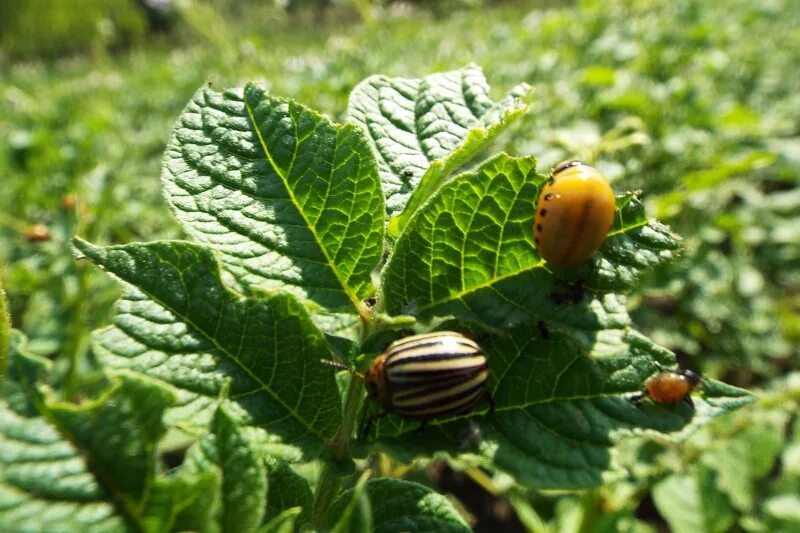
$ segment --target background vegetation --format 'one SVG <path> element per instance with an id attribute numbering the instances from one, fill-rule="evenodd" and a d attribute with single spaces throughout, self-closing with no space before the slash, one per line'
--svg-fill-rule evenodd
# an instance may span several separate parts
<path id="1" fill-rule="evenodd" d="M 28 333 L 31 351 L 53 358 L 67 379 L 86 364 L 89 331 L 107 322 L 119 289 L 92 266 L 75 261 L 69 240 L 75 234 L 100 244 L 182 237 L 160 194 L 160 159 L 171 125 L 194 91 L 206 81 L 223 88 L 258 80 L 273 93 L 290 97 L 341 119 L 352 86 L 372 73 L 416 77 L 477 62 L 499 95 L 522 80 L 534 86 L 533 111 L 503 139 L 519 154 L 535 154 L 544 168 L 565 157 L 578 156 L 605 170 L 618 189 L 644 188 L 649 211 L 686 238 L 683 258 L 660 269 L 630 299 L 635 324 L 654 340 L 676 351 L 686 366 L 758 392 L 759 402 L 686 437 L 680 445 L 642 439 L 625 445 L 629 474 L 599 489 L 573 494 L 532 493 L 455 465 L 377 465 L 385 472 L 436 485 L 459 496 L 478 531 L 499 523 L 537 531 L 657 530 L 667 524 L 675 531 L 790 531 L 800 527 L 800 429 L 796 421 L 800 386 L 800 82 L 800 7 L 793 0 L 708 2 L 697 0 L 589 0 L 578 2 L 495 2 L 339 3 L 323 9 L 315 2 L 295 2 L 292 10 L 264 2 L 173 2 L 161 18 L 152 19 L 133 1 L 94 0 L 75 10 L 68 1 L 7 2 L 0 7 L 0 128 L 0 278 L 7 291 L 13 326 Z"/>

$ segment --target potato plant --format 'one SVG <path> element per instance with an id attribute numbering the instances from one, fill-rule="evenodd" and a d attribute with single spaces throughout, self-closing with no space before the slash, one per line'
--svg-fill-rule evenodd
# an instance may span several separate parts
<path id="1" fill-rule="evenodd" d="M 93 262 L 125 287 L 112 324 L 92 333 L 91 352 L 103 372 L 79 393 L 66 394 L 51 362 L 31 353 L 21 332 L 12 330 L 0 400 L 0 530 L 183 531 L 289 531 L 296 529 L 348 531 L 469 531 L 468 524 L 445 496 L 412 481 L 371 476 L 370 457 L 381 452 L 404 462 L 444 455 L 463 464 L 506 475 L 524 489 L 582 489 L 601 485 L 625 468 L 616 448 L 632 435 L 684 436 L 708 420 L 753 400 L 749 392 L 707 378 L 692 405 L 629 401 L 662 366 L 675 368 L 675 355 L 635 330 L 624 297 L 650 269 L 667 263 L 680 251 L 681 241 L 667 226 L 646 217 L 638 192 L 617 194 L 615 221 L 602 248 L 587 263 L 571 268 L 553 268 L 538 255 L 531 229 L 537 197 L 550 169 L 538 168 L 534 157 L 493 151 L 500 132 L 528 112 L 529 88 L 522 84 L 495 102 L 479 66 L 415 79 L 370 76 L 351 92 L 344 126 L 300 104 L 268 93 L 255 84 L 225 91 L 207 85 L 198 90 L 176 122 L 163 159 L 162 193 L 190 241 L 154 241 L 102 247 L 77 237 L 73 241 L 78 259 Z M 480 342 L 490 365 L 489 390 L 496 406 L 430 422 L 418 433 L 416 422 L 389 415 L 358 436 L 360 423 L 377 412 L 357 374 L 389 343 L 410 333 L 453 328 Z M 337 372 L 320 360 L 334 360 L 354 370 Z"/>

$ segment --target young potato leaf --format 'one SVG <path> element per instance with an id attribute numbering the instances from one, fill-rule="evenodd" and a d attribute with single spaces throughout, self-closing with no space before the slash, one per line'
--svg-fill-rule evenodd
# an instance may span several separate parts
<path id="1" fill-rule="evenodd" d="M 310 515 L 313 505 L 313 495 L 308 482 L 291 468 L 286 462 L 268 455 L 265 459 L 269 489 L 265 520 L 270 521 L 275 519 L 292 509 L 301 509 L 300 513 L 292 514 L 301 522 L 310 520 Z"/>
<path id="2" fill-rule="evenodd" d="M 219 488 L 221 504 L 214 522 L 218 524 L 218 528 L 210 528 L 209 531 L 256 531 L 264 512 L 264 504 L 267 493 L 267 480 L 265 467 L 232 417 L 226 411 L 223 406 L 216 411 L 210 427 L 210 433 L 191 448 L 184 464 L 188 471 L 201 473 L 213 468 L 220 473 L 221 481 Z"/>
<path id="3" fill-rule="evenodd" d="M 384 76 L 372 76 L 363 81 L 352 91 L 348 106 L 348 118 L 363 129 L 377 157 L 381 181 L 386 198 L 386 208 L 390 216 L 406 211 L 393 225 L 397 234 L 410 216 L 450 175 L 476 156 L 484 146 L 528 110 L 522 100 L 531 89 L 525 84 L 515 87 L 498 103 L 489 98 L 489 87 L 480 67 L 471 65 L 459 70 L 433 74 L 421 79 L 391 78 Z"/>
<path id="4" fill-rule="evenodd" d="M 368 479 L 368 474 L 364 473 L 352 489 L 340 495 L 338 499 L 330 508 L 323 522 L 324 529 L 329 530 L 333 533 L 346 533 L 350 531 L 374 531 L 372 512 L 369 499 L 366 492 L 366 486 Z"/>
<path id="5" fill-rule="evenodd" d="M 199 532 L 214 531 L 216 527 L 215 511 L 219 506 L 219 494 L 221 481 L 217 472 L 210 470 L 190 474 L 181 466 L 167 475 L 158 477 L 152 487 L 144 521 L 146 531 L 194 531 Z"/>
<path id="6" fill-rule="evenodd" d="M 502 154 L 487 161 L 477 170 L 460 175 L 448 183 L 418 212 L 397 242 L 384 272 L 382 289 L 386 310 L 391 314 L 411 314 L 423 319 L 451 315 L 468 322 L 478 322 L 493 328 L 504 328 L 541 319 L 572 322 L 581 319 L 574 304 L 581 304 L 581 312 L 592 313 L 591 297 L 586 301 L 587 289 L 621 290 L 630 288 L 646 270 L 671 258 L 678 244 L 665 227 L 645 220 L 641 203 L 629 195 L 619 196 L 617 221 L 603 247 L 587 264 L 574 269 L 553 269 L 540 256 L 533 242 L 532 221 L 538 192 L 547 177 L 536 173 L 534 158 L 516 158 Z"/>
<path id="7" fill-rule="evenodd" d="M 325 523 L 335 531 L 372 531 L 376 533 L 390 533 L 398 531 L 418 532 L 431 531 L 451 533 L 472 531 L 471 529 L 446 497 L 420 484 L 397 479 L 385 478 L 377 478 L 358 485 L 353 489 L 345 492 L 336 499 L 329 509 Z"/>
<path id="8" fill-rule="evenodd" d="M 330 357 L 324 335 L 316 328 L 304 306 L 292 295 L 281 291 L 258 298 L 247 298 L 233 292 L 221 284 L 219 264 L 213 252 L 204 246 L 185 242 L 157 242 L 100 248 L 76 238 L 75 246 L 90 259 L 126 284 L 126 291 L 119 303 L 114 326 L 95 332 L 92 349 L 106 366 L 137 371 L 170 383 L 180 391 L 179 407 L 170 411 L 168 419 L 171 424 L 180 424 L 189 430 L 203 428 L 210 418 L 221 395 L 227 395 L 222 401 L 239 422 L 264 428 L 279 441 L 312 457 L 316 456 L 341 423 L 340 400 L 333 373 L 318 361 Z"/>
<path id="9" fill-rule="evenodd" d="M 728 531 L 733 524 L 735 519 L 733 508 L 723 492 L 717 487 L 714 470 L 701 466 L 687 473 L 677 473 L 668 476 L 653 487 L 653 499 L 657 508 L 667 521 L 672 531 L 679 533 L 691 533 L 699 531 L 713 533 Z"/>
<path id="10" fill-rule="evenodd" d="M 296 530 L 295 525 L 302 511 L 301 507 L 295 507 L 286 510 L 271 519 L 259 529 L 259 533 L 292 533 Z"/>
<path id="11" fill-rule="evenodd" d="M 749 402 L 754 398 L 745 391 L 707 379 L 702 394 L 694 396 L 695 409 L 686 404 L 662 405 L 646 400 L 637 406 L 630 401 L 631 395 L 641 390 L 645 382 L 658 372 L 655 362 L 674 368 L 674 355 L 630 329 L 608 330 L 598 333 L 590 350 L 568 330 L 552 330 L 543 335 L 537 328 L 519 327 L 505 335 L 494 336 L 480 341 L 489 361 L 490 373 L 489 389 L 495 403 L 495 410 L 453 420 L 433 421 L 423 430 L 425 439 L 413 434 L 416 425 L 392 417 L 376 425 L 377 446 L 404 460 L 441 451 L 460 454 L 480 465 L 505 471 L 525 486 L 539 488 L 585 488 L 599 485 L 618 468 L 613 459 L 612 448 L 619 439 L 643 430 L 673 433 Z"/>
<path id="12" fill-rule="evenodd" d="M 243 89 L 218 92 L 210 88 L 199 89 L 179 119 L 165 153 L 162 177 L 165 195 L 179 221 L 191 236 L 220 252 L 223 263 L 244 287 L 285 290 L 330 312 L 358 315 L 366 312 L 360 301 L 372 293 L 371 272 L 378 264 L 383 251 L 384 203 L 374 156 L 361 131 L 353 125 L 335 125 L 317 113 L 294 102 L 270 96 L 252 83 Z"/>
<path id="13" fill-rule="evenodd" d="M 110 385 L 98 398 L 75 404 L 53 399 L 36 381 L 50 370 L 51 362 L 25 353 L 23 337 L 16 333 L 12 349 L 10 378 L 3 381 L 4 394 L 0 401 L 0 531 L 81 531 L 169 530 L 169 522 L 163 520 L 202 496 L 203 483 L 190 483 L 187 477 L 181 492 L 170 490 L 172 496 L 181 495 L 180 503 L 172 497 L 169 510 L 159 488 L 168 479 L 157 474 L 156 444 L 166 430 L 161 420 L 165 409 L 175 401 L 173 392 L 157 381 L 140 375 L 124 373 L 112 377 Z"/>

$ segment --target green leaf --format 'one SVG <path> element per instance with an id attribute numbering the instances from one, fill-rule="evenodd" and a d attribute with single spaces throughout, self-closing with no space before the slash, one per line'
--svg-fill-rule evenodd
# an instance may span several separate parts
<path id="1" fill-rule="evenodd" d="M 619 215 L 610 237 L 591 261 L 575 269 L 551 271 L 549 266 L 539 255 L 532 238 L 532 219 L 539 188 L 547 178 L 535 172 L 534 158 L 515 158 L 502 154 L 485 162 L 478 170 L 461 175 L 444 186 L 416 215 L 398 241 L 384 271 L 382 288 L 386 309 L 391 314 L 411 314 L 423 319 L 451 315 L 468 322 L 479 322 L 491 327 L 504 328 L 541 319 L 571 323 L 594 321 L 596 303 L 585 297 L 585 289 L 621 290 L 633 286 L 644 271 L 670 258 L 677 243 L 663 226 L 645 221 L 641 202 L 627 195 L 618 199 Z M 581 306 L 563 304 L 571 301 Z"/>
<path id="2" fill-rule="evenodd" d="M 769 476 L 786 442 L 785 435 L 788 415 L 779 410 L 749 409 L 745 414 L 750 416 L 745 420 L 728 417 L 720 422 L 716 427 L 726 423 L 728 427 L 719 433 L 727 432 L 731 435 L 727 438 L 715 438 L 712 446 L 705 450 L 700 459 L 700 463 L 716 471 L 716 486 L 726 494 L 734 507 L 743 512 L 754 512 L 758 495 L 756 490 L 758 481 Z"/>
<path id="3" fill-rule="evenodd" d="M 156 468 L 155 446 L 166 431 L 161 419 L 164 412 L 175 400 L 175 395 L 156 380 L 139 375 L 123 375 L 119 384 L 97 400 L 80 405 L 64 402 L 48 402 L 46 413 L 65 435 L 83 451 L 89 455 L 92 466 L 104 480 L 107 487 L 115 485 L 113 497 L 123 502 L 125 507 L 137 512 L 144 508 L 144 502 L 152 475 Z"/>
<path id="4" fill-rule="evenodd" d="M 188 472 L 202 473 L 211 470 L 219 471 L 221 482 L 218 488 L 222 503 L 216 511 L 215 522 L 219 524 L 219 528 L 209 528 L 208 531 L 256 531 L 261 521 L 267 492 L 267 479 L 264 465 L 225 408 L 219 407 L 216 412 L 212 421 L 209 434 L 198 442 L 188 453 L 185 463 Z"/>
<path id="5" fill-rule="evenodd" d="M 125 531 L 127 522 L 116 510 L 107 492 L 90 470 L 81 451 L 44 418 L 15 411 L 5 399 L 0 399 L 0 530 L 7 531 L 83 530 L 89 527 L 94 531 Z"/>
<path id="6" fill-rule="evenodd" d="M 333 533 L 346 533 L 350 531 L 375 531 L 373 523 L 372 511 L 366 489 L 369 473 L 364 472 L 354 487 L 340 496 L 329 509 L 323 521 L 324 529 L 329 530 Z"/>
<path id="7" fill-rule="evenodd" d="M 292 509 L 299 508 L 303 511 L 295 515 L 301 523 L 309 520 L 313 503 L 313 494 L 307 481 L 293 470 L 286 462 L 273 457 L 266 457 L 265 460 L 267 469 L 269 489 L 265 519 L 272 521 Z"/>
<path id="8" fill-rule="evenodd" d="M 535 488 L 585 488 L 599 485 L 618 469 L 611 450 L 619 439 L 647 430 L 663 433 L 678 432 L 753 400 L 746 391 L 708 380 L 702 397 L 695 397 L 695 409 L 684 404 L 662 405 L 647 401 L 635 406 L 629 399 L 658 370 L 654 362 L 673 367 L 674 355 L 636 332 L 626 329 L 601 331 L 588 351 L 585 343 L 566 332 L 550 331 L 545 338 L 536 328 L 519 327 L 507 334 L 480 340 L 490 366 L 490 390 L 496 406 L 491 415 L 483 408 L 461 419 L 434 420 L 423 430 L 424 439 L 414 434 L 415 424 L 391 417 L 377 424 L 375 445 L 404 461 L 442 451 L 452 454 L 467 454 L 465 459 L 478 465 L 503 470 L 524 486 Z"/>
<path id="9" fill-rule="evenodd" d="M 421 79 L 391 78 L 384 76 L 372 76 L 363 81 L 352 91 L 348 106 L 348 118 L 363 129 L 376 155 L 389 215 L 396 215 L 407 209 L 401 219 L 394 222 L 396 235 L 417 208 L 453 173 L 477 155 L 480 150 L 515 119 L 528 111 L 522 100 L 531 90 L 526 84 L 515 87 L 498 103 L 489 98 L 489 87 L 479 66 L 471 65 L 460 70 L 434 74 Z"/>
<path id="10" fill-rule="evenodd" d="M 668 226 L 646 217 L 643 203 L 637 193 L 629 193 L 617 196 L 617 211 L 614 223 L 605 242 L 594 258 L 584 267 L 575 269 L 569 279 L 581 279 L 585 288 L 596 291 L 607 292 L 623 292 L 636 288 L 642 275 L 657 266 L 671 261 L 682 248 L 682 240 Z M 563 276 L 563 272 L 558 273 Z"/>
<path id="11" fill-rule="evenodd" d="M 318 361 L 330 357 L 323 334 L 314 326 L 305 307 L 289 294 L 279 292 L 259 298 L 245 298 L 227 289 L 221 282 L 218 262 L 211 250 L 199 245 L 182 242 L 158 242 L 101 248 L 76 239 L 75 246 L 94 262 L 126 283 L 126 292 L 119 304 L 114 326 L 95 332 L 92 349 L 104 364 L 110 367 L 131 369 L 168 382 L 180 391 L 179 406 L 168 413 L 170 424 L 180 424 L 189 430 L 202 428 L 211 417 L 221 394 L 228 394 L 223 402 L 241 422 L 265 428 L 282 442 L 314 457 L 337 430 L 341 419 L 340 400 L 333 373 Z"/>
<path id="12" fill-rule="evenodd" d="M 417 532 L 429 531 L 444 532 L 465 532 L 472 531 L 446 497 L 420 484 L 397 479 L 379 478 L 365 482 L 363 495 L 359 485 L 339 496 L 330 507 L 326 519 L 345 518 L 345 511 L 354 505 L 361 510 L 354 515 L 348 515 L 354 518 L 361 517 L 360 521 L 347 523 L 336 521 L 336 525 L 344 527 L 343 531 L 372 531 L 376 533 L 389 533 L 398 531 Z M 352 524 L 368 526 L 370 521 L 363 521 L 370 515 L 372 529 L 353 529 L 346 527 Z"/>
<path id="13" fill-rule="evenodd" d="M 353 125 L 337 126 L 317 113 L 293 102 L 271 96 L 252 84 L 243 89 L 218 92 L 208 88 L 199 89 L 179 119 L 165 153 L 162 177 L 166 198 L 181 223 L 190 235 L 220 252 L 223 263 L 244 286 L 265 289 L 283 289 L 326 310 L 354 314 L 367 313 L 360 301 L 374 291 L 370 276 L 383 252 L 384 203 L 374 156 L 361 131 Z"/>
<path id="14" fill-rule="evenodd" d="M 156 479 L 151 491 L 144 519 L 146 530 L 154 532 L 169 531 L 194 531 L 201 532 L 209 530 L 214 523 L 214 514 L 218 506 L 218 497 L 220 480 L 217 472 L 207 471 L 198 475 L 190 474 L 181 466 L 169 476 L 163 476 Z"/>
<path id="15" fill-rule="evenodd" d="M 295 530 L 295 525 L 302 510 L 300 507 L 293 507 L 284 511 L 270 520 L 259 529 L 259 533 L 293 533 Z"/>
<path id="16" fill-rule="evenodd" d="M 167 493 L 162 489 L 169 480 L 158 475 L 157 442 L 164 433 L 162 414 L 175 399 L 172 391 L 153 379 L 130 373 L 113 375 L 110 385 L 99 397 L 76 404 L 52 398 L 48 391 L 30 379 L 43 375 L 51 366 L 50 362 L 25 353 L 23 338 L 17 334 L 10 358 L 14 376 L 26 382 L 22 383 L 5 379 L 2 388 L 11 393 L 0 398 L 0 531 L 123 531 L 127 530 L 162 531 L 169 528 L 169 518 L 201 495 L 202 484 L 185 481 L 180 492 L 173 485 Z"/>
<path id="17" fill-rule="evenodd" d="M 661 481 L 654 486 L 652 494 L 656 506 L 675 533 L 713 533 L 727 531 L 733 523 L 735 518 L 732 507 L 723 493 L 718 489 L 713 471 L 704 467 L 699 467 L 691 472 L 671 475 Z"/>

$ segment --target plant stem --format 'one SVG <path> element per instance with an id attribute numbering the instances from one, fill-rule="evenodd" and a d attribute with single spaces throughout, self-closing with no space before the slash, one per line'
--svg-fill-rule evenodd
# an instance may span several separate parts
<path id="1" fill-rule="evenodd" d="M 7 303 L 5 293 L 1 283 L 0 286 L 0 374 L 1 376 L 4 372 L 10 347 L 9 344 L 11 323 L 7 307 Z"/>
<path id="2" fill-rule="evenodd" d="M 351 376 L 348 385 L 343 412 L 343 420 L 338 432 L 326 445 L 336 460 L 349 458 L 349 443 L 356 421 L 356 417 L 363 393 L 361 382 L 356 376 Z M 326 511 L 334 497 L 338 494 L 341 484 L 341 469 L 332 461 L 328 460 L 324 463 L 316 491 L 313 512 L 313 521 L 318 527 Z"/>

